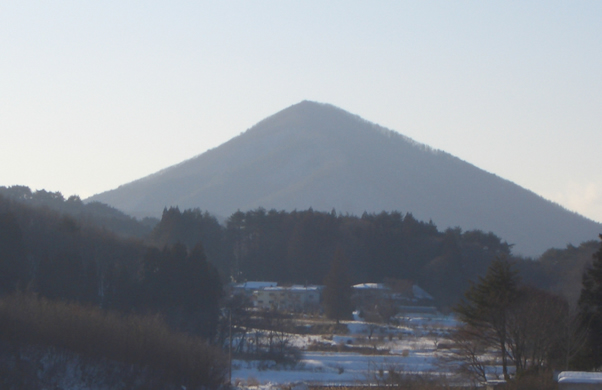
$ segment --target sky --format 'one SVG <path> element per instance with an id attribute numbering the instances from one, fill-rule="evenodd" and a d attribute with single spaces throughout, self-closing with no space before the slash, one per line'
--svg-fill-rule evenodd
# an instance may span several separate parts
<path id="1" fill-rule="evenodd" d="M 145 176 L 219 146 L 266 117 L 303 100 L 329 103 L 491 172 L 596 221 L 602 220 L 602 1 L 312 1 L 60 1 L 46 2 L 0 0 L 0 186 L 22 185 L 85 198 Z"/>

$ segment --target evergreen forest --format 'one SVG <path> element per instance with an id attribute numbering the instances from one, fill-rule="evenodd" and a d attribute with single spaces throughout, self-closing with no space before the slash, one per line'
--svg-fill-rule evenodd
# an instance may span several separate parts
<path id="1" fill-rule="evenodd" d="M 147 293 L 153 283 L 162 285 L 161 292 L 167 296 L 181 294 L 167 286 L 180 277 L 193 277 L 188 267 L 195 263 L 202 264 L 195 272 L 203 273 L 194 284 L 207 284 L 220 291 L 222 283 L 252 281 L 273 281 L 283 284 L 323 284 L 338 247 L 347 258 L 348 273 L 352 283 L 382 282 L 387 278 L 409 280 L 418 284 L 435 297 L 439 308 L 451 307 L 459 301 L 471 283 L 484 274 L 493 260 L 502 257 L 512 260 L 525 283 L 563 296 L 571 302 L 577 302 L 581 288 L 581 278 L 599 244 L 594 240 L 562 249 L 550 249 L 537 259 L 524 258 L 512 255 L 512 245 L 491 232 L 463 231 L 459 228 L 439 230 L 433 221 L 418 221 L 412 214 L 395 211 L 357 216 L 309 209 L 291 212 L 261 209 L 238 211 L 222 222 L 208 212 L 197 209 L 181 210 L 177 207 L 165 208 L 161 220 L 138 220 L 97 202 L 85 204 L 77 197 L 63 198 L 61 194 L 18 187 L 0 188 L 0 211 L 4 233 L 0 245 L 6 245 L 5 255 L 16 268 L 6 273 L 4 286 L 29 288 L 45 296 L 88 303 L 121 310 L 159 310 L 159 305 L 170 306 L 167 298 L 149 297 Z M 208 337 L 212 332 L 210 325 L 204 332 Z"/>

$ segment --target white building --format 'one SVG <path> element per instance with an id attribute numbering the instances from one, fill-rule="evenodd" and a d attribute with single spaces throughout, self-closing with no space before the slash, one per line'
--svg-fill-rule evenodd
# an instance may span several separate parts
<path id="1" fill-rule="evenodd" d="M 421 307 L 432 302 L 433 297 L 417 285 L 412 282 L 406 281 L 398 281 L 397 285 L 393 285 L 385 283 L 364 283 L 353 285 L 353 294 L 352 299 L 357 308 L 367 308 L 387 302 L 398 307 L 412 305 Z"/>
<path id="2" fill-rule="evenodd" d="M 232 294 L 242 294 L 247 296 L 252 297 L 256 291 L 269 287 L 276 287 L 278 282 L 262 281 L 249 281 L 242 283 L 236 284 L 232 286 Z"/>
<path id="3" fill-rule="evenodd" d="M 283 286 L 273 287 L 266 287 L 255 291 L 254 296 L 255 307 L 265 309 L 274 309 L 288 311 L 313 311 L 319 309 L 322 286 L 306 286 L 295 285 L 287 287 Z"/>

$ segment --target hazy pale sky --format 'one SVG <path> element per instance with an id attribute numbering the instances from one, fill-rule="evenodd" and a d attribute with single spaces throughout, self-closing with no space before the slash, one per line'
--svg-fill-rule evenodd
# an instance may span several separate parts
<path id="1" fill-rule="evenodd" d="M 262 1 L 0 1 L 0 186 L 20 185 L 84 197 L 113 188 L 199 154 L 232 138 L 267 116 L 304 99 L 329 103 L 438 149 L 442 149 L 485 170 L 512 181 L 589 218 L 602 222 L 602 1 L 594 1 Z"/>

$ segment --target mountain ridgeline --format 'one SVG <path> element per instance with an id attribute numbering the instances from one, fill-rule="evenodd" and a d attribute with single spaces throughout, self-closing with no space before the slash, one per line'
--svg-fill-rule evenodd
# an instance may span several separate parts
<path id="1" fill-rule="evenodd" d="M 238 210 L 251 210 L 259 207 L 288 211 L 309 209 L 328 211 L 334 208 L 339 212 L 361 215 L 365 211 L 372 213 L 391 211 L 410 212 L 419 220 L 433 220 L 441 229 L 458 226 L 465 230 L 491 231 L 513 244 L 515 253 L 535 256 L 552 247 L 563 247 L 569 243 L 577 244 L 596 237 L 602 226 L 495 175 L 486 172 L 447 153 L 438 151 L 330 105 L 304 101 L 263 120 L 247 131 L 225 143 L 196 157 L 146 177 L 92 197 L 87 201 L 101 201 L 136 217 L 157 216 L 166 207 L 177 206 L 182 209 L 201 208 L 223 218 Z"/>
<path id="2" fill-rule="evenodd" d="M 56 212 L 77 220 L 78 225 L 86 227 L 91 226 L 102 228 L 112 232 L 122 237 L 136 237 L 140 238 L 148 235 L 158 220 L 154 218 L 147 217 L 140 221 L 114 208 L 99 202 L 82 202 L 79 196 L 73 195 L 65 199 L 61 192 L 51 192 L 44 190 L 33 191 L 25 186 L 14 186 L 8 187 L 0 186 L 0 195 L 8 200 L 34 207 L 42 207 Z"/>

